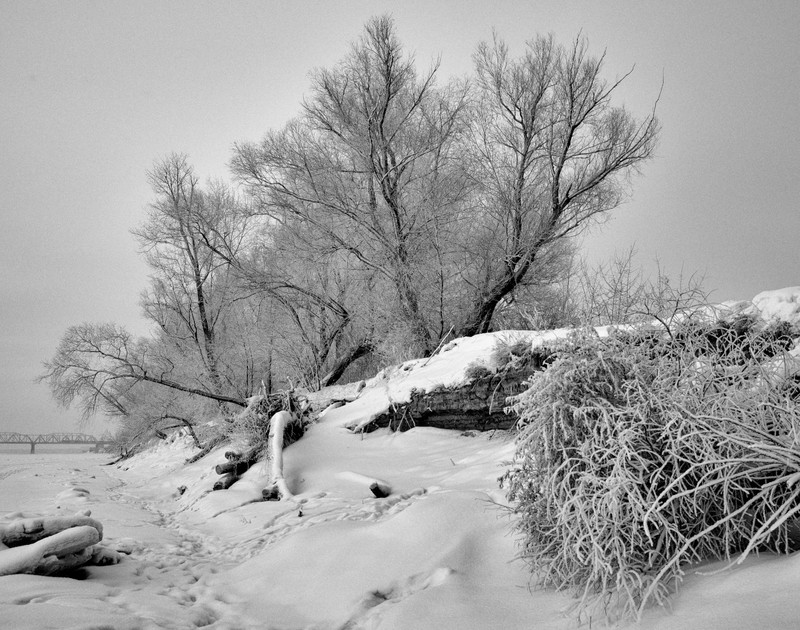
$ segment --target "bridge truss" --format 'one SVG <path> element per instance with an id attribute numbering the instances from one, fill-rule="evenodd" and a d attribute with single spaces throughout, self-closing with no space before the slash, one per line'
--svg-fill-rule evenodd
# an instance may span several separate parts
<path id="1" fill-rule="evenodd" d="M 23 434 L 15 432 L 0 432 L 0 443 L 11 444 L 30 444 L 32 454 L 35 453 L 35 448 L 36 444 L 93 444 L 98 448 L 102 446 L 114 442 L 109 434 L 105 434 L 99 438 L 88 434 L 78 433 Z"/>

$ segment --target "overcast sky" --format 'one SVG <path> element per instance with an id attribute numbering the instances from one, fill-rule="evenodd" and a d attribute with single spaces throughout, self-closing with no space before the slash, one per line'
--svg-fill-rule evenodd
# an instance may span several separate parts
<path id="1" fill-rule="evenodd" d="M 603 258 L 636 244 L 643 265 L 658 257 L 667 271 L 704 274 L 715 299 L 750 299 L 761 290 L 800 285 L 800 214 L 796 191 L 800 161 L 800 2 L 777 2 L 565 2 L 482 0 L 369 1 L 149 2 L 47 2 L 0 0 L 0 431 L 76 431 L 77 413 L 56 408 L 45 386 L 33 382 L 68 326 L 85 322 L 115 321 L 143 334 L 148 329 L 139 316 L 138 297 L 148 277 L 128 229 L 139 224 L 152 197 L 144 174 L 154 161 L 172 151 L 186 152 L 201 177 L 228 177 L 227 165 L 234 141 L 255 140 L 296 114 L 312 68 L 331 65 L 343 56 L 369 16 L 392 13 L 401 39 L 423 69 L 441 54 L 441 77 L 470 74 L 473 49 L 495 29 L 515 53 L 534 34 L 552 32 L 565 43 L 582 30 L 595 53 L 607 49 L 607 77 L 613 78 L 636 66 L 620 93 L 627 107 L 640 114 L 647 113 L 665 80 L 658 112 L 664 128 L 657 155 L 634 182 L 634 196 L 585 244 L 593 257 Z M 87 429 L 100 434 L 106 425 L 97 420 Z"/>

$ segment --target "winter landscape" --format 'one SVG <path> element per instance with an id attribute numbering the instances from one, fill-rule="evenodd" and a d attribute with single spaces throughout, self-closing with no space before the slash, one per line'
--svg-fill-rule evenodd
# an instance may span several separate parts
<path id="1" fill-rule="evenodd" d="M 229 490 L 212 492 L 215 465 L 225 462 L 224 444 L 193 464 L 184 463 L 198 450 L 184 430 L 176 430 L 141 453 L 110 466 L 108 454 L 20 454 L 5 456 L 0 467 L 0 509 L 6 522 L 13 518 L 71 515 L 88 511 L 103 525 L 103 546 L 120 553 L 119 564 L 86 567 L 66 577 L 7 575 L 0 577 L 0 609 L 5 627 L 16 628 L 568 628 L 577 626 L 569 612 L 575 601 L 570 594 L 533 589 L 512 530 L 509 504 L 497 481 L 514 457 L 514 436 L 508 431 L 466 432 L 418 426 L 399 433 L 384 428 L 368 433 L 350 430 L 409 397 L 411 392 L 461 384 L 469 366 L 488 358 L 499 341 L 512 339 L 538 345 L 565 334 L 509 331 L 455 340 L 430 360 L 413 361 L 369 380 L 354 401 L 327 412 L 284 452 L 284 473 L 293 497 L 279 501 L 261 501 L 262 489 L 271 481 L 266 462 L 255 463 Z M 763 554 L 730 567 L 724 560 L 691 566 L 670 607 L 648 609 L 640 622 L 623 624 L 632 628 L 793 628 L 800 617 L 800 604 L 793 595 L 800 566 L 798 557 Z M 762 318 L 800 322 L 800 288 L 762 293 L 755 300 Z M 368 489 L 373 478 L 388 483 L 391 494 L 378 499 Z M 754 311 L 753 303 L 727 304 L 728 312 Z"/>
<path id="2" fill-rule="evenodd" d="M 294 630 L 599 628 L 800 629 L 800 293 L 796 239 L 800 224 L 792 182 L 800 165 L 796 3 L 633 4 L 447 0 L 428 2 L 82 2 L 71 5 L 40 1 L 5 4 L 0 27 L 0 173 L 0 214 L 0 628 Z"/>

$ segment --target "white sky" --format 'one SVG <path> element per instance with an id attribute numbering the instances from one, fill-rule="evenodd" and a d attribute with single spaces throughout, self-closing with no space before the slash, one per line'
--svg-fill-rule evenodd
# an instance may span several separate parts
<path id="1" fill-rule="evenodd" d="M 226 177 L 232 142 L 256 139 L 296 114 L 312 68 L 331 65 L 342 57 L 370 15 L 392 13 L 402 40 L 423 67 L 441 53 L 441 78 L 469 73 L 474 47 L 495 28 L 516 52 L 536 32 L 552 32 L 566 42 L 582 29 L 595 52 L 607 48 L 607 71 L 611 78 L 637 65 L 621 94 L 632 111 L 645 113 L 665 81 L 659 113 L 664 129 L 657 156 L 634 183 L 634 195 L 587 244 L 594 257 L 604 257 L 635 243 L 644 264 L 658 257 L 668 270 L 703 273 L 715 299 L 748 299 L 761 290 L 800 284 L 800 267 L 796 242 L 800 229 L 800 213 L 794 187 L 800 165 L 798 134 L 800 127 L 800 2 L 577 2 L 448 0 L 444 1 L 198 2 L 43 2 L 0 0 L 0 431 L 74 431 L 77 414 L 56 408 L 45 386 L 33 382 L 68 326 L 86 321 L 113 321 L 145 333 L 137 302 L 148 273 L 127 230 L 141 222 L 151 195 L 144 176 L 153 161 L 172 151 L 187 152 L 201 177 Z M 98 420 L 89 429 L 101 433 L 105 425 Z"/>

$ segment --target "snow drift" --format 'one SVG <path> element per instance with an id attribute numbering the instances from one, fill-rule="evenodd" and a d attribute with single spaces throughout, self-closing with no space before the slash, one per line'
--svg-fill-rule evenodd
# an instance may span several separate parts
<path id="1" fill-rule="evenodd" d="M 564 593 L 530 590 L 528 568 L 518 559 L 505 497 L 498 483 L 514 453 L 513 436 L 504 432 L 473 433 L 418 427 L 403 433 L 355 431 L 391 405 L 406 401 L 412 391 L 463 382 L 470 363 L 485 362 L 496 342 L 524 339 L 539 345 L 567 333 L 508 331 L 452 341 L 436 356 L 389 368 L 367 382 L 355 401 L 327 412 L 301 439 L 284 450 L 284 480 L 293 498 L 273 503 L 259 500 L 270 475 L 266 464 L 253 465 L 230 490 L 210 492 L 226 447 L 219 447 L 197 463 L 183 463 L 195 451 L 190 438 L 179 434 L 116 466 L 101 466 L 102 456 L 13 455 L 0 459 L 1 510 L 33 516 L 87 508 L 104 524 L 104 544 L 125 555 L 120 565 L 82 569 L 81 580 L 18 575 L 0 577 L 0 620 L 13 628 L 300 628 L 403 629 L 572 628 L 575 622 L 563 614 L 574 601 Z M 670 610 L 649 609 L 635 628 L 794 628 L 800 616 L 800 600 L 793 595 L 800 572 L 800 556 L 763 556 L 716 575 L 721 563 L 691 568 Z M 800 319 L 800 288 L 759 294 L 756 307 L 768 318 L 776 316 Z M 372 496 L 367 480 L 385 480 L 393 492 L 383 499 Z M 85 488 L 86 494 L 63 492 L 75 487 Z"/>

